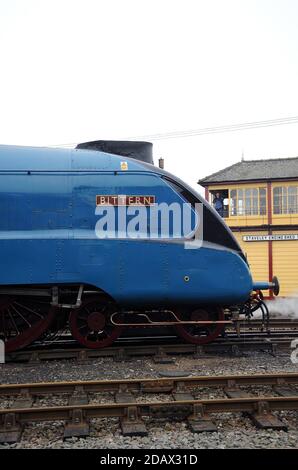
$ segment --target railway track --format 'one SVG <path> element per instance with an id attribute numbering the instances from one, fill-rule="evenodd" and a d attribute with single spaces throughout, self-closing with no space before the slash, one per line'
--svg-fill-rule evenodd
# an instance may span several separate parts
<path id="1" fill-rule="evenodd" d="M 246 413 L 253 421 L 255 425 L 261 428 L 287 429 L 287 425 L 274 413 L 284 410 L 298 410 L 298 373 L 293 373 L 280 374 L 234 375 L 208 376 L 131 380 L 60 382 L 16 384 L 0 384 L 0 396 L 9 398 L 11 405 L 0 409 L 0 443 L 19 441 L 24 426 L 28 423 L 47 421 L 61 421 L 65 422 L 64 437 L 88 436 L 90 432 L 90 420 L 94 418 L 118 418 L 120 426 L 124 435 L 147 435 L 146 420 L 185 420 L 192 432 L 218 431 L 215 419 L 222 413 Z M 54 404 L 40 405 L 34 401 L 46 397 L 51 400 L 57 394 L 67 400 L 67 404 L 58 406 Z M 214 387 L 221 390 L 223 397 L 214 399 L 205 396 L 197 398 L 200 393 L 206 394 L 206 390 L 214 391 Z M 261 395 L 253 394 L 258 387 L 266 387 L 270 389 Z"/>
<path id="2" fill-rule="evenodd" d="M 270 318 L 269 327 L 269 329 L 277 329 L 275 328 L 286 329 L 288 328 L 293 329 L 298 329 L 298 318 Z M 261 319 L 252 319 L 248 320 L 240 320 L 239 322 L 241 327 L 244 328 L 258 328 L 262 327 L 262 323 L 263 323 Z"/>
<path id="3" fill-rule="evenodd" d="M 95 350 L 83 348 L 76 345 L 73 341 L 65 342 L 56 342 L 26 349 L 7 354 L 5 358 L 7 363 L 19 363 L 38 364 L 44 361 L 55 360 L 77 360 L 80 364 L 98 358 L 112 358 L 116 361 L 122 361 L 129 360 L 134 357 L 150 356 L 154 358 L 155 362 L 166 363 L 173 362 L 172 355 L 192 355 L 195 357 L 199 357 L 209 354 L 225 354 L 236 356 L 249 351 L 261 351 L 275 354 L 279 351 L 288 351 L 291 347 L 292 340 L 298 337 L 298 332 L 290 332 L 278 332 L 269 336 L 262 333 L 244 334 L 240 337 L 234 334 L 229 334 L 225 337 L 216 339 L 214 342 L 204 345 L 196 345 L 188 343 L 181 343 L 179 339 L 171 337 L 157 337 L 150 339 L 139 338 L 132 340 L 119 341 L 110 347 Z"/>
<path id="4" fill-rule="evenodd" d="M 138 356 L 154 356 L 156 362 L 170 362 L 169 355 L 182 354 L 190 354 L 198 356 L 206 354 L 228 354 L 236 356 L 245 351 L 266 351 L 274 354 L 279 350 L 291 348 L 291 341 L 298 336 L 298 320 L 292 319 L 270 319 L 269 331 L 260 319 L 247 321 L 241 320 L 239 324 L 240 329 L 235 334 L 235 327 L 228 327 L 225 336 L 217 339 L 211 343 L 204 345 L 196 345 L 188 343 L 181 343 L 181 339 L 171 336 L 138 337 L 136 338 L 126 337 L 118 339 L 111 347 L 95 350 L 83 348 L 74 341 L 69 335 L 63 336 L 52 341 L 37 342 L 26 349 L 9 353 L 5 357 L 5 363 L 25 363 L 36 364 L 43 361 L 52 360 L 72 359 L 82 362 L 101 357 L 111 357 L 119 361 Z"/>

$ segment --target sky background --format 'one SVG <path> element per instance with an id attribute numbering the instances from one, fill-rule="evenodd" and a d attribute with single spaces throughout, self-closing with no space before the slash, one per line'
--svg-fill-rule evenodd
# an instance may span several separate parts
<path id="1" fill-rule="evenodd" d="M 298 0 L 183 0 L 0 0 L 0 144 L 44 146 L 69 146 L 89 140 L 129 138 L 146 135 L 287 117 L 298 115 Z M 161 156 L 165 159 L 165 168 L 198 189 L 197 180 L 213 172 L 241 160 L 242 151 L 245 159 L 288 157 L 298 156 L 298 124 L 184 138 L 159 140 L 154 143 L 155 161 Z"/>

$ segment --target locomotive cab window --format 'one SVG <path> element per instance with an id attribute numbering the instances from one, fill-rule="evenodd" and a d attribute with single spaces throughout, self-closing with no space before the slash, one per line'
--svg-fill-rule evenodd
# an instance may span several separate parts
<path id="1" fill-rule="evenodd" d="M 170 179 L 164 177 L 163 179 L 177 192 L 188 202 L 190 202 L 194 208 L 196 203 L 203 203 L 203 240 L 208 242 L 227 247 L 238 252 L 243 259 L 245 258 L 238 243 L 231 232 L 227 228 L 224 222 L 221 222 L 220 217 L 216 217 L 216 215 L 205 205 L 201 199 L 186 188 Z"/>
<path id="2" fill-rule="evenodd" d="M 186 188 L 170 179 L 166 177 L 162 178 L 174 189 L 174 191 L 181 195 L 184 200 L 189 203 L 193 206 L 194 208 L 196 203 L 201 203 L 203 202 L 196 197 L 189 191 Z"/>

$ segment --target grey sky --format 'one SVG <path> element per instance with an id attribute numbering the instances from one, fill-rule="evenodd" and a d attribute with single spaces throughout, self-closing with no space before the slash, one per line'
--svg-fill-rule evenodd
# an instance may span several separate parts
<path id="1" fill-rule="evenodd" d="M 105 138 L 119 138 L 278 118 L 298 115 L 298 0 L 188 0 L 180 1 L 170 0 L 0 0 L 0 144 L 43 145 L 66 144 Z M 155 157 L 165 157 L 166 169 L 178 175 L 195 187 L 197 179 L 239 160 L 243 149 L 246 159 L 298 156 L 298 124 L 278 127 L 159 141 L 155 142 Z"/>

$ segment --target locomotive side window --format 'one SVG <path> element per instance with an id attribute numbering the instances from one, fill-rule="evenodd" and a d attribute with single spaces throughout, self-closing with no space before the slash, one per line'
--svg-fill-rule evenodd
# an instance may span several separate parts
<path id="1" fill-rule="evenodd" d="M 189 203 L 193 206 L 194 208 L 196 203 L 200 203 L 202 202 L 189 191 L 187 189 L 168 178 L 164 177 L 163 179 L 166 180 L 169 185 L 179 194 Z"/>
<path id="2" fill-rule="evenodd" d="M 242 253 L 241 249 L 236 240 L 230 231 L 212 211 L 204 203 L 203 211 L 203 236 L 204 240 L 209 242 L 227 247 L 238 252 L 245 258 Z M 178 183 L 166 177 L 162 178 L 177 192 L 188 202 L 194 207 L 196 203 L 203 203 L 197 196 L 189 191 L 189 190 Z"/>

